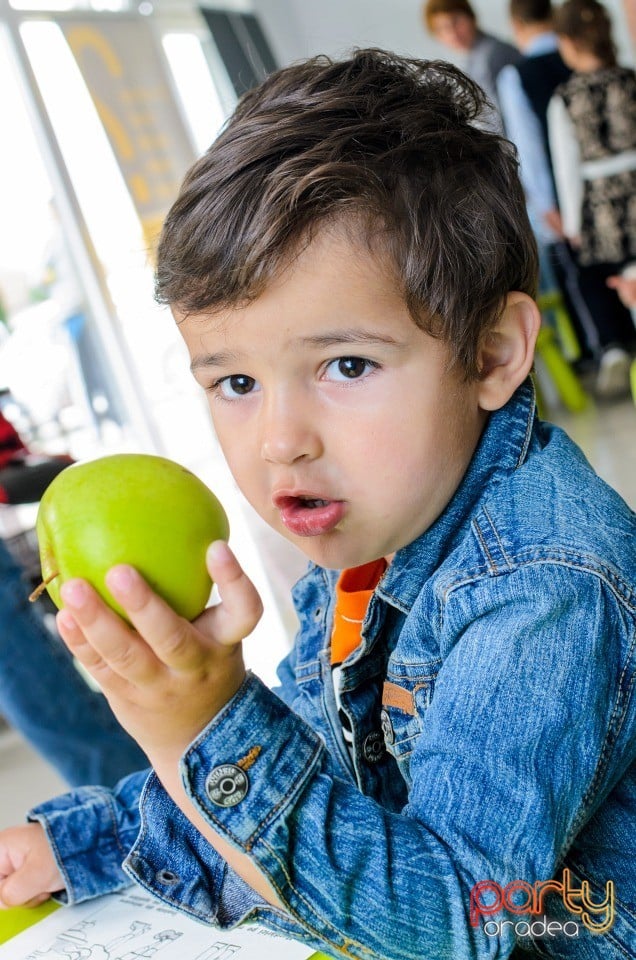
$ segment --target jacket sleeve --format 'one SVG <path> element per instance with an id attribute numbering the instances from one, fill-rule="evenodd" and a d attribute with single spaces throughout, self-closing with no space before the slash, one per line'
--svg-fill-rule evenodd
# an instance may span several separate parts
<path id="1" fill-rule="evenodd" d="M 324 950 L 372 960 L 508 957 L 515 945 L 510 923 L 497 936 L 487 935 L 479 916 L 470 917 L 471 891 L 481 881 L 532 883 L 549 879 L 588 814 L 599 776 L 609 777 L 607 739 L 621 712 L 621 667 L 614 648 L 619 632 L 606 627 L 617 620 L 614 597 L 599 578 L 555 563 L 547 590 L 545 567 L 531 564 L 490 581 L 486 590 L 475 583 L 456 589 L 448 601 L 442 634 L 448 648 L 430 707 L 419 717 L 420 731 L 411 759 L 412 782 L 407 807 L 400 813 L 391 813 L 334 773 L 321 737 L 253 675 L 189 748 L 182 760 L 181 776 L 193 804 L 219 834 L 249 856 L 268 878 L 284 906 L 284 912 L 270 910 L 199 844 L 173 837 L 173 865 L 167 864 L 165 821 L 158 798 L 142 804 L 144 826 L 132 857 L 142 860 L 146 880 L 167 869 L 176 901 L 200 918 L 230 926 L 249 916 L 259 916 Z M 615 747 L 612 762 L 622 763 Z"/>
<path id="2" fill-rule="evenodd" d="M 53 898 L 62 903 L 73 904 L 104 894 L 114 892 L 131 884 L 122 867 L 122 863 L 139 832 L 140 819 L 139 798 L 148 774 L 147 770 L 126 776 L 112 790 L 104 787 L 82 787 L 41 804 L 29 811 L 28 820 L 40 823 L 43 827 L 59 868 L 65 881 L 65 891 Z"/>
<path id="3" fill-rule="evenodd" d="M 526 195 L 529 212 L 534 229 L 543 242 L 554 242 L 556 237 L 544 220 L 545 215 L 556 207 L 556 202 L 549 159 L 544 144 L 544 137 L 539 120 L 522 86 L 518 70 L 513 66 L 506 66 L 499 75 L 497 86 L 499 100 L 507 135 L 517 148 L 520 164 L 520 176 Z"/>

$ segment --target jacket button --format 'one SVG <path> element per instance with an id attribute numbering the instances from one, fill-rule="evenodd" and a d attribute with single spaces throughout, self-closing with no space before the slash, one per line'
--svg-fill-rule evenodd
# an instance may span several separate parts
<path id="1" fill-rule="evenodd" d="M 249 780 L 242 768 L 234 764 L 223 764 L 213 769 L 206 778 L 205 789 L 208 797 L 215 805 L 223 807 L 231 807 L 242 801 L 247 794 L 249 787 Z"/>
<path id="2" fill-rule="evenodd" d="M 387 711 L 383 708 L 380 715 L 382 733 L 386 744 L 392 745 L 395 739 L 395 735 L 391 720 Z"/>
<path id="3" fill-rule="evenodd" d="M 363 755 L 366 762 L 370 764 L 375 764 L 381 760 L 385 751 L 385 745 L 382 733 L 379 731 L 373 731 L 366 736 L 363 743 Z"/>

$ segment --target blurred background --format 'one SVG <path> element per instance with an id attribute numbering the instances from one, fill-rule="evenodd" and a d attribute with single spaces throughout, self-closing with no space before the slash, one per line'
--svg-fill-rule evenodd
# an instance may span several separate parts
<path id="1" fill-rule="evenodd" d="M 295 629 L 288 588 L 304 567 L 302 559 L 266 529 L 240 497 L 218 453 L 203 395 L 190 376 L 184 349 L 169 313 L 154 303 L 152 292 L 152 245 L 186 168 L 211 142 L 242 93 L 276 67 L 319 52 L 339 56 L 355 46 L 379 46 L 412 56 L 463 60 L 426 33 L 420 0 L 243 0 L 198 4 L 183 0 L 78 0 L 0 0 L 0 409 L 33 452 L 87 458 L 120 451 L 147 451 L 173 458 L 198 473 L 226 504 L 231 521 L 233 546 L 264 597 L 266 616 L 247 643 L 247 661 L 268 682 L 273 682 L 275 665 L 287 650 Z M 636 503 L 636 408 L 629 396 L 612 403 L 568 404 L 546 374 L 542 390 L 545 416 L 565 425 L 598 469 L 632 504 Z M 0 827 L 14 821 L 26 807 L 63 787 L 61 779 L 8 727 L 0 733 Z M 9 542 L 32 529 L 37 504 L 0 505 L 0 535 Z M 513 43 L 505 0 L 477 0 L 473 5 L 483 29 Z M 634 64 L 628 8 L 619 0 L 607 1 L 622 64 Z"/>

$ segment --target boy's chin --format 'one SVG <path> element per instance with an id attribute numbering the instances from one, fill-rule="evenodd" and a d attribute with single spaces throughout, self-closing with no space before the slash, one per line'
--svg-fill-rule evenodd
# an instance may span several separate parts
<path id="1" fill-rule="evenodd" d="M 327 570 L 338 570 L 349 569 L 373 562 L 384 556 L 390 564 L 395 551 L 383 550 L 379 543 L 375 548 L 371 544 L 365 549 L 356 544 L 347 543 L 343 537 L 330 536 L 330 538 L 320 537 L 294 537 L 288 533 L 285 538 L 301 551 L 308 560 Z"/>

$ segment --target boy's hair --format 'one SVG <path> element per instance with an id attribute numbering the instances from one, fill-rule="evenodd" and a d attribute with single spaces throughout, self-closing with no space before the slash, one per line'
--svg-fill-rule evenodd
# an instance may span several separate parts
<path id="1" fill-rule="evenodd" d="M 510 18 L 522 24 L 530 24 L 551 22 L 553 13 L 551 0 L 510 0 L 509 9 Z"/>
<path id="2" fill-rule="evenodd" d="M 555 32 L 559 35 L 568 37 L 581 49 L 598 57 L 605 66 L 615 66 L 617 62 L 617 49 L 613 40 L 611 19 L 606 8 L 595 0 L 567 0 L 555 11 L 554 22 Z"/>
<path id="3" fill-rule="evenodd" d="M 475 12 L 469 1 L 470 0 L 427 0 L 423 8 L 424 19 L 429 32 L 433 32 L 433 18 L 438 15 L 461 14 L 467 16 L 476 23 L 477 19 Z"/>
<path id="4" fill-rule="evenodd" d="M 482 90 L 449 63 L 405 59 L 380 50 L 360 50 L 341 62 L 320 56 L 275 72 L 258 87 L 245 94 L 219 137 L 191 168 L 163 227 L 157 254 L 156 298 L 189 313 L 248 303 L 304 248 L 323 225 L 344 225 L 372 251 L 382 253 L 390 265 L 415 324 L 447 342 L 467 377 L 478 377 L 478 350 L 484 333 L 496 322 L 508 291 L 536 292 L 537 254 L 518 174 L 517 156 L 511 143 L 474 125 L 486 102 Z"/>

